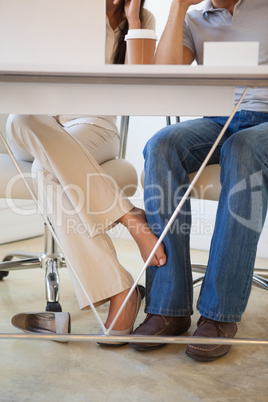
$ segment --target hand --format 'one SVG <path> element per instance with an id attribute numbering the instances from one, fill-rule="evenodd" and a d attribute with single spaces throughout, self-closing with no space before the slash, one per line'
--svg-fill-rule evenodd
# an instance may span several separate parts
<path id="1" fill-rule="evenodd" d="M 141 24 L 139 15 L 140 13 L 140 8 L 141 0 L 125 0 L 125 6 L 124 8 L 126 17 L 128 21 L 129 27 L 129 29 L 139 29 Z M 113 2 L 115 5 L 119 3 L 120 0 L 114 0 Z"/>

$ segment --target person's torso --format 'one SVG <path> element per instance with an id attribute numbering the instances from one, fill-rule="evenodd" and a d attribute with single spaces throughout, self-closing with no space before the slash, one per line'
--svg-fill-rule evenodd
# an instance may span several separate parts
<path id="1" fill-rule="evenodd" d="M 187 13 L 184 30 L 184 45 L 190 48 L 193 53 L 198 64 L 203 64 L 203 44 L 207 41 L 221 42 L 236 41 L 255 41 L 259 42 L 259 65 L 268 64 L 268 26 L 267 22 L 268 10 L 268 0 L 239 0 L 234 9 L 233 16 L 226 9 L 213 9 L 209 0 L 205 4 L 203 10 L 193 10 Z M 257 89 L 249 89 L 241 107 L 248 110 L 252 110 L 268 112 L 268 92 L 267 88 L 261 88 Z M 237 87 L 236 98 L 239 99 L 242 89 Z"/>

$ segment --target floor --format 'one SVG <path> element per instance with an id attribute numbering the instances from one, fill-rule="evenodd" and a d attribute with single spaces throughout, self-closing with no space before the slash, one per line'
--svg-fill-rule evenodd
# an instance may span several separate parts
<path id="1" fill-rule="evenodd" d="M 267 401 L 268 381 L 268 351 L 267 346 L 234 345 L 230 353 L 218 361 L 207 363 L 199 363 L 185 356 L 185 345 L 169 345 L 155 351 L 147 352 L 138 352 L 130 349 L 127 345 L 119 348 L 103 347 L 91 342 L 72 341 L 65 344 L 46 340 L 20 340 L 0 339 L 1 358 L 0 363 L 1 371 L 0 380 L 1 384 L 0 395 L 0 402 L 27 401 L 103 401 L 228 401 L 258 402 Z M 0 333 L 15 333 L 20 332 L 10 324 L 10 319 L 14 314 L 24 311 L 44 311 L 45 304 L 44 285 L 44 273 L 40 269 L 13 272 L 1 282 Z M 238 338 L 267 338 L 268 318 L 268 293 L 254 285 L 247 309 L 239 326 Z M 96 333 L 99 329 L 92 312 L 79 310 L 66 269 L 62 269 L 60 273 L 61 279 L 61 303 L 64 311 L 70 311 L 72 319 L 72 333 L 81 334 Z M 143 265 L 135 244 L 129 240 L 116 240 L 115 244 L 121 261 L 136 276 Z M 10 250 L 19 249 L 38 252 L 42 251 L 42 237 L 0 246 L 0 257 Z M 192 260 L 196 262 L 206 262 L 207 253 L 192 250 Z M 100 313 L 104 320 L 108 308 L 107 304 L 99 308 Z M 144 319 L 143 304 L 136 322 L 139 324 Z M 194 331 L 198 316 L 196 312 L 193 317 L 193 323 L 189 335 Z M 259 265 L 268 268 L 268 260 L 260 260 Z M 195 288 L 195 299 L 199 290 Z"/>

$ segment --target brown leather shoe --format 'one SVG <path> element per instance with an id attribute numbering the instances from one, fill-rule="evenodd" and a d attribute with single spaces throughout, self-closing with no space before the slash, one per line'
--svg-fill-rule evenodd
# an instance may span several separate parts
<path id="1" fill-rule="evenodd" d="M 201 337 L 226 338 L 233 338 L 237 331 L 237 324 L 234 322 L 231 323 L 227 322 L 220 322 L 209 319 L 205 317 L 201 316 L 197 324 L 198 328 L 195 332 L 193 336 Z M 195 344 L 189 344 L 186 350 L 186 354 L 190 357 L 200 361 L 211 361 L 215 360 L 228 353 L 231 348 L 231 345 L 219 345 L 211 344 L 213 345 Z"/>
<path id="2" fill-rule="evenodd" d="M 187 331 L 191 324 L 191 320 L 190 316 L 182 317 L 174 317 L 159 315 L 148 314 L 144 321 L 133 333 L 133 335 L 146 336 L 170 336 L 179 335 Z M 134 348 L 134 349 L 143 351 L 156 349 L 165 345 L 166 344 L 160 343 L 129 343 L 130 347 Z"/>

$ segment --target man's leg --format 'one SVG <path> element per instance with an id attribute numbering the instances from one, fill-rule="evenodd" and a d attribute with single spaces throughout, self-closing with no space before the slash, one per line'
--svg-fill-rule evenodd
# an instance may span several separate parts
<path id="1" fill-rule="evenodd" d="M 221 179 L 222 189 L 219 203 L 207 270 L 202 286 L 197 306 L 201 316 L 195 336 L 232 337 L 236 332 L 236 322 L 240 321 L 247 304 L 251 289 L 254 265 L 258 241 L 262 230 L 267 210 L 268 188 L 268 171 L 267 167 L 268 155 L 268 122 L 237 132 L 226 141 L 222 148 L 221 155 Z M 231 349 L 229 345 L 188 345 L 187 354 L 199 360 L 212 360 L 225 354 Z"/>
<path id="2" fill-rule="evenodd" d="M 163 230 L 189 185 L 189 173 L 198 170 L 218 135 L 222 126 L 208 119 L 199 119 L 192 121 L 188 121 L 164 128 L 151 139 L 147 144 L 144 151 L 145 161 L 145 185 L 144 192 L 146 213 L 148 222 L 152 230 L 159 236 Z M 142 335 L 173 335 L 181 333 L 187 330 L 190 324 L 190 316 L 192 312 L 192 279 L 189 246 L 189 238 L 191 223 L 190 199 L 184 205 L 173 225 L 164 240 L 168 262 L 162 267 L 148 267 L 146 275 L 146 306 L 145 310 L 148 314 L 145 321 L 134 333 Z M 226 133 L 211 159 L 209 163 L 218 163 L 221 145 L 228 138 Z M 137 349 L 160 346 L 153 344 L 146 345 L 142 344 L 131 344 Z"/>

